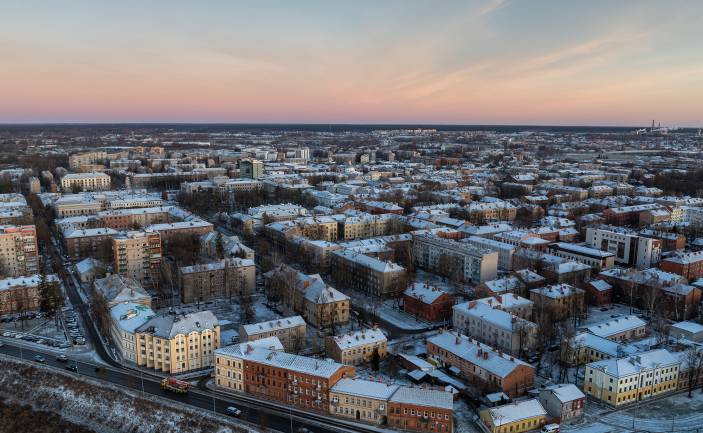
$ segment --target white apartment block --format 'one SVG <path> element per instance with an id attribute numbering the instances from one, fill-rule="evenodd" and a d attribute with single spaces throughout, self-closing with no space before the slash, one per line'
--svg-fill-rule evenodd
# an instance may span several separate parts
<path id="1" fill-rule="evenodd" d="M 594 248 L 609 252 L 615 254 L 615 262 L 620 264 L 637 267 L 639 269 L 645 269 L 653 267 L 660 261 L 662 244 L 661 240 L 643 237 L 628 232 L 624 230 L 619 230 L 601 229 L 589 227 L 586 234 L 586 243 Z"/>
<path id="2" fill-rule="evenodd" d="M 444 238 L 434 235 L 424 234 L 422 235 L 413 235 L 413 242 L 415 261 L 418 266 L 432 270 L 437 270 L 440 266 L 442 256 L 446 256 L 452 259 L 462 272 L 463 280 L 476 284 L 495 279 L 497 274 L 499 253 L 493 251 Z"/>
<path id="3" fill-rule="evenodd" d="M 513 268 L 513 254 L 516 248 L 515 246 L 510 244 L 491 239 L 476 236 L 472 236 L 463 241 L 471 245 L 493 251 L 498 252 L 498 268 L 505 271 L 511 271 Z"/>
<path id="4" fill-rule="evenodd" d="M 61 186 L 63 191 L 71 191 L 74 186 L 78 186 L 83 191 L 96 191 L 109 190 L 111 186 L 110 176 L 104 173 L 96 172 L 91 172 L 87 173 L 71 173 L 64 176 L 61 180 Z"/>
<path id="5" fill-rule="evenodd" d="M 517 356 L 521 350 L 528 351 L 534 348 L 537 341 L 538 326 L 532 322 L 483 302 L 471 301 L 459 304 L 453 307 L 452 323 L 455 330 L 508 353 Z"/>

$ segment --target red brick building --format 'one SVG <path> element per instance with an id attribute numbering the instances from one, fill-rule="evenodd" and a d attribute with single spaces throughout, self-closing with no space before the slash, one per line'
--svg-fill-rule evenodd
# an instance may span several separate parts
<path id="1" fill-rule="evenodd" d="M 405 312 L 420 319 L 431 322 L 446 321 L 451 318 L 452 308 L 455 302 L 455 298 L 451 295 L 436 287 L 433 287 L 426 283 L 413 283 L 406 290 L 403 295 L 404 309 Z"/>
<path id="2" fill-rule="evenodd" d="M 355 377 L 355 368 L 337 363 L 286 353 L 254 348 L 243 356 L 244 384 L 244 392 L 266 399 L 293 405 L 301 409 L 329 413 L 329 390 L 341 377 Z"/>
<path id="3" fill-rule="evenodd" d="M 450 392 L 433 389 L 406 387 L 401 387 L 390 398 L 388 404 L 388 425 L 403 430 L 441 432 L 453 432 L 453 398 Z"/>
<path id="4" fill-rule="evenodd" d="M 667 272 L 678 274 L 690 280 L 697 279 L 703 277 L 703 251 L 699 251 L 697 252 L 677 253 L 662 260 L 661 263 L 661 269 Z"/>
<path id="5" fill-rule="evenodd" d="M 613 296 L 613 286 L 604 280 L 598 279 L 589 281 L 584 287 L 585 292 L 586 290 L 586 300 L 589 305 L 600 306 L 610 304 Z"/>

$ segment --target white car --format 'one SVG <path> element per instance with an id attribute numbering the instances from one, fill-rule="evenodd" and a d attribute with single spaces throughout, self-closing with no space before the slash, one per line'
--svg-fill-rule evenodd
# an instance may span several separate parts
<path id="1" fill-rule="evenodd" d="M 225 411 L 226 413 L 231 416 L 237 417 L 241 416 L 241 410 L 235 407 L 231 406 L 230 406 L 225 409 Z"/>

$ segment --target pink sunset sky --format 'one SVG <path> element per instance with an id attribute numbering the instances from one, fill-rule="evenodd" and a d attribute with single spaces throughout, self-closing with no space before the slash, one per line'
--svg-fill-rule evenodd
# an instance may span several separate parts
<path id="1" fill-rule="evenodd" d="M 688 1 L 498 1 L 281 1 L 242 2 L 225 0 L 196 2 L 25 1 L 2 6 L 0 24 L 0 122 L 207 122 L 539 124 L 584 125 L 647 125 L 653 118 L 669 126 L 703 126 L 703 3 Z"/>

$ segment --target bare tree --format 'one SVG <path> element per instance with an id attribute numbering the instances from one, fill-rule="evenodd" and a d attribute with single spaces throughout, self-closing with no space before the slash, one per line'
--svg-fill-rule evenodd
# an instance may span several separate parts
<path id="1" fill-rule="evenodd" d="M 681 367 L 685 367 L 688 375 L 688 397 L 692 398 L 692 390 L 697 386 L 703 367 L 703 353 L 694 347 L 692 347 L 685 352 L 684 365 Z"/>

